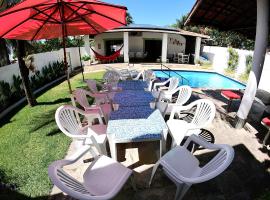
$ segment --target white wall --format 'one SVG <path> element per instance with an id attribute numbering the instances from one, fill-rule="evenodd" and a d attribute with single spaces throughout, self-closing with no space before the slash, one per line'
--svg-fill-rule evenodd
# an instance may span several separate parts
<path id="1" fill-rule="evenodd" d="M 42 68 L 47 65 L 51 62 L 62 61 L 63 59 L 63 50 L 61 49 L 58 51 L 46 52 L 44 53 L 34 54 L 34 63 L 37 69 L 37 70 L 41 71 Z M 15 75 L 20 75 L 20 73 L 18 63 L 13 64 L 1 67 L 0 68 L 0 81 L 2 80 L 12 84 L 13 81 L 12 76 Z M 79 66 L 80 66 L 80 62 L 79 53 L 78 47 L 75 47 L 71 48 L 67 48 L 67 57 L 69 65 L 71 62 L 71 67 L 73 68 Z M 81 47 L 81 56 L 85 55 L 86 52 L 84 47 Z"/>
<path id="2" fill-rule="evenodd" d="M 180 35 L 173 34 L 169 34 L 168 37 L 168 46 L 167 53 L 168 55 L 176 53 L 185 53 L 186 40 L 185 37 L 184 37 Z"/>
<path id="3" fill-rule="evenodd" d="M 157 39 L 162 40 L 162 33 L 144 32 L 143 31 L 142 36 L 129 36 L 129 52 L 144 52 L 144 39 Z M 105 41 L 107 40 L 111 40 L 118 39 L 116 40 L 122 39 L 123 41 L 123 33 L 121 32 L 116 32 L 114 33 L 103 33 L 96 36 L 95 37 L 95 50 L 99 53 L 103 55 L 105 55 Z M 168 54 L 183 52 L 185 51 L 186 40 L 183 36 L 175 34 L 168 34 Z M 172 41 L 178 41 L 183 45 L 176 45 L 178 44 Z"/>
<path id="4" fill-rule="evenodd" d="M 212 63 L 214 70 L 220 72 L 220 73 L 224 73 L 224 71 L 227 67 L 228 65 L 228 61 L 229 57 L 228 48 L 224 47 L 208 46 L 204 46 L 202 54 L 207 56 L 208 58 Z M 270 81 L 269 77 L 270 71 L 270 54 L 268 53 L 267 52 L 265 59 L 264 67 L 259 85 L 259 88 L 263 89 L 269 92 L 270 92 Z M 234 49 L 238 52 L 239 58 L 239 63 L 237 69 L 237 73 L 235 73 L 239 76 L 243 73 L 245 72 L 246 66 L 246 56 L 248 55 L 252 55 L 253 57 L 253 51 Z"/>

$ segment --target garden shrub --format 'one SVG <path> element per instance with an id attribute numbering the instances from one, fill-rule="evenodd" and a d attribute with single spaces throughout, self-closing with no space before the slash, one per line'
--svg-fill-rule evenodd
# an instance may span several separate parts
<path id="1" fill-rule="evenodd" d="M 245 73 L 248 75 L 250 72 L 252 68 L 252 65 L 253 59 L 252 55 L 247 55 L 246 58 L 246 69 Z"/>
<path id="2" fill-rule="evenodd" d="M 64 64 L 65 63 L 61 62 L 56 61 L 58 62 L 53 62 L 48 64 L 48 65 L 43 67 L 41 71 L 36 71 L 33 75 L 29 77 L 32 90 L 34 90 L 38 89 L 52 81 L 64 75 L 65 73 L 65 69 Z M 24 93 L 22 85 L 22 80 L 20 76 L 13 75 L 13 81 L 12 85 L 4 81 L 0 81 L 0 112 L 17 101 L 24 96 Z"/>
<path id="3" fill-rule="evenodd" d="M 228 66 L 227 70 L 233 72 L 235 72 L 237 68 L 239 60 L 239 56 L 236 50 L 230 47 L 228 49 L 229 55 Z"/>

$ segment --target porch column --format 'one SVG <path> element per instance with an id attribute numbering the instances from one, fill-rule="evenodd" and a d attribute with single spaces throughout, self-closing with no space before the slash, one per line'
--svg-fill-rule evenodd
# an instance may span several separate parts
<path id="1" fill-rule="evenodd" d="M 200 56 L 200 52 L 201 42 L 201 38 L 200 37 L 196 37 L 195 49 L 195 53 L 194 62 L 195 64 L 198 59 L 199 61 Z"/>
<path id="2" fill-rule="evenodd" d="M 125 63 L 129 63 L 129 34 L 128 32 L 124 32 L 123 39 L 124 37 L 124 48 L 123 46 L 124 52 L 124 61 Z"/>
<path id="3" fill-rule="evenodd" d="M 168 40 L 168 35 L 167 33 L 163 33 L 162 46 L 162 52 L 161 61 L 162 63 L 166 63 L 167 61 L 167 54 Z"/>
<path id="4" fill-rule="evenodd" d="M 246 89 L 239 109 L 237 113 L 235 128 L 241 128 L 244 126 L 245 122 L 246 119 L 250 110 L 256 94 L 256 92 L 260 79 L 263 68 L 266 51 L 268 40 L 268 30 L 269 8 L 269 4 L 268 0 L 257 0 L 257 19 L 256 32 L 255 47 L 253 57 L 253 64 L 252 69 L 250 73 Z"/>
<path id="5" fill-rule="evenodd" d="M 84 47 L 87 54 L 90 55 L 90 48 L 89 35 L 84 35 Z"/>

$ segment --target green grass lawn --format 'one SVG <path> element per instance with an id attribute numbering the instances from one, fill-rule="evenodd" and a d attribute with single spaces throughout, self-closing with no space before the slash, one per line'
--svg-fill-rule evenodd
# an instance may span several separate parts
<path id="1" fill-rule="evenodd" d="M 28 199 L 32 198 L 39 199 L 47 199 L 47 197 L 50 192 L 52 185 L 48 177 L 47 172 L 48 165 L 55 160 L 64 158 L 69 146 L 71 140 L 58 130 L 57 126 L 54 119 L 54 113 L 59 106 L 65 104 L 70 104 L 70 96 L 68 92 L 67 82 L 66 81 L 49 90 L 37 98 L 38 104 L 37 106 L 33 107 L 26 106 L 18 111 L 10 120 L 11 121 L 2 123 L 0 129 L 0 182 L 18 185 L 18 190 L 12 192 L 0 190 L 0 199 Z M 80 74 L 72 78 L 72 88 L 85 86 Z M 86 78 L 90 78 L 101 79 L 104 72 L 97 72 L 99 73 L 86 74 Z"/>

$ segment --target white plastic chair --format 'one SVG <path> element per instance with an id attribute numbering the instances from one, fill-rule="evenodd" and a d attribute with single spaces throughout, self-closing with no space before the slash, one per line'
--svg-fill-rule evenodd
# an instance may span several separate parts
<path id="1" fill-rule="evenodd" d="M 85 200 L 106 200 L 111 199 L 116 196 L 132 174 L 132 170 L 127 168 L 113 159 L 103 155 L 97 156 L 91 148 L 90 146 L 85 146 L 78 151 L 72 156 L 67 159 L 61 160 L 56 161 L 49 165 L 48 172 L 51 181 L 62 191 L 72 197 L 76 199 Z M 73 177 L 65 171 L 64 171 L 63 167 L 73 164 L 86 154 L 90 150 L 94 158 L 93 162 L 89 166 L 83 175 L 83 182 L 78 181 L 75 177 Z"/>
<path id="2" fill-rule="evenodd" d="M 92 115 L 92 113 L 89 113 L 81 110 L 73 106 L 69 105 L 65 105 L 58 108 L 55 114 L 55 118 L 57 125 L 62 132 L 69 137 L 77 141 L 77 146 L 80 147 L 86 145 L 93 145 L 90 139 L 91 136 L 93 136 L 98 145 L 97 146 L 99 152 L 103 154 L 107 155 L 106 146 L 107 137 L 106 136 L 106 132 L 107 126 L 101 123 L 100 118 L 99 120 L 100 124 L 94 125 L 89 124 L 83 127 L 81 122 L 76 115 L 76 113 L 83 116 L 84 117 L 88 117 Z"/>
<path id="3" fill-rule="evenodd" d="M 179 78 L 175 77 L 172 77 L 167 80 L 163 82 L 159 83 L 154 83 L 153 89 L 152 93 L 153 95 L 157 100 L 162 99 L 164 98 L 169 100 L 170 101 L 172 100 L 172 96 L 174 93 L 179 84 Z M 166 85 L 169 84 L 169 85 L 167 88 Z"/>
<path id="4" fill-rule="evenodd" d="M 112 105 L 109 103 L 105 103 L 108 102 L 107 95 L 105 95 L 106 98 L 102 98 L 104 97 L 104 94 L 94 94 L 86 90 L 82 89 L 76 89 L 73 93 L 75 99 L 84 109 L 86 111 L 92 112 L 93 114 L 95 113 L 99 114 L 103 117 L 104 117 L 106 123 L 108 123 L 108 119 L 109 115 L 112 110 Z M 94 105 L 90 106 L 88 101 L 87 96 L 94 97 L 96 105 Z"/>
<path id="5" fill-rule="evenodd" d="M 179 87 L 175 89 L 175 90 L 171 92 L 172 95 L 178 92 L 178 94 L 177 98 L 175 102 L 171 102 L 166 99 L 162 99 L 156 103 L 156 106 L 160 111 L 163 115 L 164 116 L 171 113 L 172 110 L 174 106 L 181 106 L 185 104 L 190 98 L 192 93 L 192 88 L 188 86 L 179 86 Z"/>
<path id="6" fill-rule="evenodd" d="M 156 164 L 153 169 L 149 185 L 150 186 L 155 173 L 159 165 L 163 166 L 164 173 L 176 184 L 177 188 L 175 199 L 181 200 L 185 194 L 191 186 L 192 184 L 201 183 L 209 180 L 214 178 L 226 170 L 233 160 L 234 156 L 234 150 L 231 146 L 223 144 L 212 144 L 207 142 L 202 138 L 198 137 L 200 136 L 191 135 L 187 140 L 183 146 L 178 146 L 166 153 Z M 217 150 L 218 152 L 208 163 L 201 167 L 199 161 L 187 148 L 192 141 L 203 147 L 207 149 L 213 150 Z"/>
<path id="7" fill-rule="evenodd" d="M 139 72 L 135 78 L 132 79 L 134 80 L 138 80 L 142 77 L 143 77 L 144 70 L 140 71 L 142 72 Z"/>
<path id="8" fill-rule="evenodd" d="M 147 82 L 148 86 L 147 90 L 150 91 L 152 90 L 153 81 L 156 79 L 155 73 L 151 70 L 147 70 L 143 71 L 143 81 Z"/>
<path id="9" fill-rule="evenodd" d="M 176 145 L 180 145 L 185 136 L 189 136 L 193 134 L 199 135 L 201 129 L 207 127 L 213 120 L 215 116 L 216 109 L 214 104 L 212 101 L 205 99 L 199 99 L 201 100 L 197 100 L 186 106 L 174 106 L 171 113 L 169 120 L 168 119 L 167 123 L 169 130 L 169 132 L 172 137 L 173 141 L 172 142 L 172 147 Z M 196 109 L 192 120 L 190 123 L 186 121 L 179 119 L 174 119 L 175 115 L 181 116 L 182 111 L 188 111 L 195 108 Z"/>

